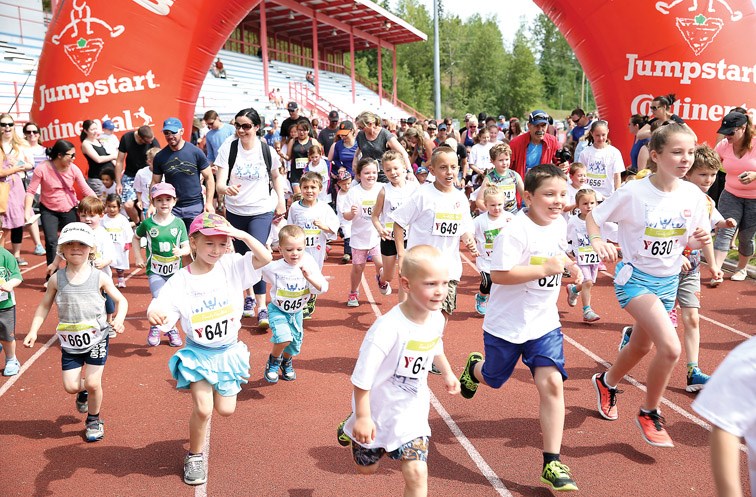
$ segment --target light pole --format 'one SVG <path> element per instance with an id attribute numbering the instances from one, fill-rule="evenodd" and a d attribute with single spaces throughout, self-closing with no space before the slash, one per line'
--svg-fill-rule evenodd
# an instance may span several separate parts
<path id="1" fill-rule="evenodd" d="M 434 78 L 435 116 L 436 121 L 441 120 L 441 102 L 440 79 L 440 61 L 439 38 L 439 0 L 433 0 L 434 20 Z"/>

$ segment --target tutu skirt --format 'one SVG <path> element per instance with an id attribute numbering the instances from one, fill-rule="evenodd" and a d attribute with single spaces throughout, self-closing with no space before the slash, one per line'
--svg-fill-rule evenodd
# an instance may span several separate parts
<path id="1" fill-rule="evenodd" d="M 249 377 L 250 361 L 250 354 L 246 344 L 240 341 L 228 347 L 217 349 L 200 346 L 187 340 L 185 347 L 177 351 L 169 360 L 169 368 L 173 377 L 177 382 L 177 389 L 188 389 L 191 383 L 206 380 L 221 396 L 231 396 L 236 395 L 240 392 L 242 383 L 246 383 Z"/>

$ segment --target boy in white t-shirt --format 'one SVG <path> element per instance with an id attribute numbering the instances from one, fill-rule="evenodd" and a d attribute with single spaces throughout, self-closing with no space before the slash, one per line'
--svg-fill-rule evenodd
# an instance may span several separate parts
<path id="1" fill-rule="evenodd" d="M 539 165 L 528 171 L 524 182 L 527 210 L 521 211 L 495 240 L 491 262 L 492 285 L 489 308 L 483 322 L 486 359 L 478 352 L 471 352 L 460 380 L 463 398 L 472 398 L 481 383 L 498 389 L 509 379 L 519 358 L 529 367 L 541 399 L 540 408 L 541 428 L 543 435 L 543 462 L 541 481 L 557 491 L 578 490 L 568 468 L 559 460 L 564 422 L 564 405 L 563 382 L 567 377 L 564 365 L 563 339 L 557 305 L 563 271 L 569 260 L 566 253 L 566 224 L 561 214 L 566 198 L 566 178 L 560 169 L 553 165 Z M 582 283 L 582 274 L 572 261 L 577 283 Z"/>
<path id="2" fill-rule="evenodd" d="M 351 380 L 354 386 L 352 402 L 353 413 L 337 429 L 339 445 L 348 446 L 351 442 L 353 458 L 361 474 L 373 474 L 378 470 L 380 458 L 385 455 L 392 459 L 402 461 L 402 472 L 405 482 L 404 496 L 427 496 L 427 457 L 431 432 L 428 420 L 430 404 L 430 391 L 427 384 L 427 377 L 431 364 L 435 361 L 442 373 L 447 391 L 451 394 L 458 394 L 460 386 L 443 351 L 444 319 L 440 311 L 448 290 L 448 273 L 445 267 L 447 261 L 437 249 L 426 245 L 410 248 L 402 260 L 400 282 L 408 298 L 375 321 L 365 336 Z"/>
<path id="3" fill-rule="evenodd" d="M 154 158 L 161 149 L 157 147 L 153 147 L 146 152 L 146 160 L 147 166 L 138 170 L 134 178 L 133 188 L 137 196 L 137 207 L 143 219 L 147 217 L 147 211 L 150 205 L 150 187 L 153 177 L 153 164 Z"/>

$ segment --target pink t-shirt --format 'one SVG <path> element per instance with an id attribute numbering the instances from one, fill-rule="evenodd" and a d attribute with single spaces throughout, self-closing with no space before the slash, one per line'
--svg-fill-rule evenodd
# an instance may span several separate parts
<path id="1" fill-rule="evenodd" d="M 756 137 L 752 142 L 752 149 L 742 157 L 738 158 L 734 152 L 733 147 L 725 138 L 716 145 L 715 149 L 721 158 L 726 174 L 725 190 L 738 198 L 751 199 L 756 199 L 756 183 L 742 184 L 738 177 L 742 173 L 746 171 L 756 171 Z"/>
<path id="2" fill-rule="evenodd" d="M 73 164 L 68 170 L 55 172 L 54 166 L 48 160 L 36 167 L 26 193 L 33 196 L 37 189 L 41 185 L 41 202 L 47 209 L 58 212 L 67 212 L 76 206 L 78 202 L 74 188 L 74 183 L 78 184 L 80 190 L 86 196 L 95 196 L 94 192 L 86 182 L 81 170 Z"/>

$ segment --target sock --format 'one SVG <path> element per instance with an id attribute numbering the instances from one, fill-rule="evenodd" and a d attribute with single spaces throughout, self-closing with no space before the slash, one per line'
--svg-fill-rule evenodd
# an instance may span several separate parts
<path id="1" fill-rule="evenodd" d="M 691 362 L 687 363 L 687 369 L 689 373 L 691 372 L 698 367 L 698 363 L 696 362 Z"/>
<path id="2" fill-rule="evenodd" d="M 616 389 L 617 386 L 615 384 L 614 386 L 610 385 L 606 382 L 606 373 L 604 373 L 600 378 L 603 384 L 608 388 L 612 390 Z"/>
<path id="3" fill-rule="evenodd" d="M 584 313 L 591 308 L 589 305 L 587 306 L 583 306 L 583 311 Z"/>
<path id="4" fill-rule="evenodd" d="M 656 413 L 658 416 L 658 411 L 657 409 L 649 410 L 641 408 L 640 411 L 643 414 L 649 414 Z"/>
<path id="5" fill-rule="evenodd" d="M 196 453 L 188 452 L 187 456 L 195 456 L 199 455 L 199 456 L 203 457 L 203 453 L 202 452 Z"/>
<path id="6" fill-rule="evenodd" d="M 88 414 L 86 419 L 86 423 L 91 423 L 89 422 L 95 421 L 99 419 L 99 413 L 95 414 Z"/>
<path id="7" fill-rule="evenodd" d="M 556 461 L 560 461 L 560 455 L 557 453 L 551 453 L 543 452 L 543 465 L 544 469 L 550 462 Z"/>
<path id="8" fill-rule="evenodd" d="M 77 401 L 82 402 L 80 403 L 87 402 L 88 398 L 88 393 L 85 389 L 77 394 Z"/>

